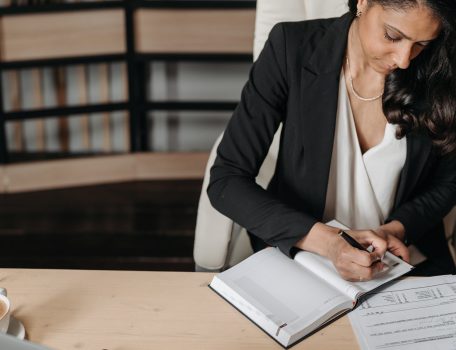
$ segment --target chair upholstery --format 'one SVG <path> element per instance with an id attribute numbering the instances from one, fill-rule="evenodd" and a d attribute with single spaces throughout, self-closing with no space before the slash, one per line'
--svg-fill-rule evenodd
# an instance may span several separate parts
<path id="1" fill-rule="evenodd" d="M 216 157 L 216 150 L 222 138 L 221 134 L 212 148 L 205 172 L 198 210 L 194 246 L 194 258 L 197 271 L 219 271 L 234 265 L 253 253 L 246 231 L 230 219 L 220 213 L 212 207 L 206 192 L 208 186 L 210 174 L 210 169 Z M 254 43 L 254 59 L 256 60 L 263 47 L 269 33 L 272 28 L 276 23 L 286 21 L 298 21 L 306 19 L 325 18 L 340 16 L 348 10 L 347 0 L 257 0 L 257 4 Z M 275 169 L 280 139 L 281 127 L 275 134 L 273 142 L 258 174 L 256 182 L 265 189 L 271 179 Z M 452 242 L 456 232 L 456 208 L 445 220 L 445 226 L 452 254 L 456 257 Z"/>
<path id="2" fill-rule="evenodd" d="M 307 19 L 324 18 L 337 17 L 348 11 L 347 0 L 261 0 L 257 0 L 256 18 L 254 40 L 254 60 L 256 60 L 263 47 L 271 29 L 276 23 L 288 21 L 299 21 Z"/>

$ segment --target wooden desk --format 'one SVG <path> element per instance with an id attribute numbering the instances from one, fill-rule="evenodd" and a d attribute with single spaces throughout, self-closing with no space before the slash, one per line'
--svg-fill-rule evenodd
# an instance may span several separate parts
<path id="1" fill-rule="evenodd" d="M 207 287 L 213 275 L 205 273 L 107 271 L 0 269 L 0 286 L 8 288 L 8 294 L 13 304 L 13 315 L 23 322 L 30 340 L 57 349 L 129 350 L 172 349 L 206 349 L 210 350 L 225 349 L 231 350 L 246 349 L 282 349 L 279 345 Z M 358 346 L 347 317 L 344 317 L 295 346 L 293 349 L 356 349 Z"/>

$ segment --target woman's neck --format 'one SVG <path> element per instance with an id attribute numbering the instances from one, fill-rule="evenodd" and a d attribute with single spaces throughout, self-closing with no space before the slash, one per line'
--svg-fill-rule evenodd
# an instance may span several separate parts
<path id="1" fill-rule="evenodd" d="M 350 66 L 345 68 L 345 73 L 350 75 L 360 93 L 367 96 L 374 96 L 383 90 L 386 75 L 380 73 L 376 71 L 370 66 L 368 58 L 363 49 L 359 33 L 359 20 L 355 19 L 350 27 L 348 35 L 346 52 Z"/>
<path id="2" fill-rule="evenodd" d="M 384 80 L 385 76 L 375 71 L 370 65 L 362 46 L 359 33 L 359 20 L 355 19 L 352 23 L 349 30 L 347 44 L 347 55 L 349 56 L 351 67 L 351 71 L 353 79 L 357 79 L 359 77 L 367 77 L 376 81 L 379 79 Z"/>

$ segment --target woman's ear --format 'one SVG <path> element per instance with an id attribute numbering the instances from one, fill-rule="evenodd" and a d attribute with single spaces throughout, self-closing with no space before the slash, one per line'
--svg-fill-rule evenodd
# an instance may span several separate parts
<path id="1" fill-rule="evenodd" d="M 358 0 L 357 7 L 357 16 L 359 17 L 366 11 L 369 4 L 369 0 Z"/>

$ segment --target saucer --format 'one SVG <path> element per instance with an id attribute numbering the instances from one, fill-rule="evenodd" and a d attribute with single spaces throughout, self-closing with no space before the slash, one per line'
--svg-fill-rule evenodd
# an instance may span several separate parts
<path id="1" fill-rule="evenodd" d="M 23 340 L 25 337 L 25 330 L 24 326 L 21 321 L 20 321 L 13 316 L 10 316 L 10 320 L 9 327 L 8 326 L 7 334 L 11 335 L 19 339 Z"/>

